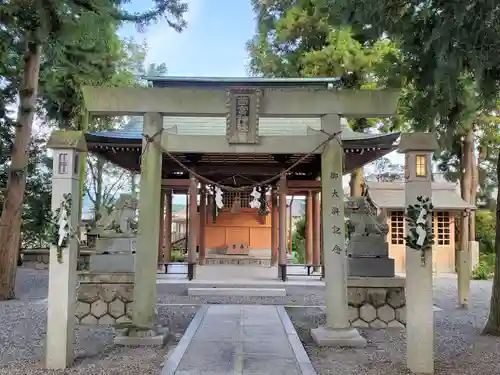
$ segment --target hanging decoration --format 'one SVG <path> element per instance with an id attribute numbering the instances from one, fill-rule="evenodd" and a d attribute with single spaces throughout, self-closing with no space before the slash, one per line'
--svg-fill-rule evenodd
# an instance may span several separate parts
<path id="1" fill-rule="evenodd" d="M 217 207 L 219 210 L 223 208 L 223 193 L 221 189 L 217 186 L 215 188 L 215 203 Z"/>
<path id="2" fill-rule="evenodd" d="M 254 187 L 250 195 L 253 199 L 250 201 L 249 206 L 252 208 L 260 208 L 260 200 L 261 194 L 257 187 Z"/>
<path id="3" fill-rule="evenodd" d="M 432 217 L 433 208 L 434 208 L 429 197 L 418 196 L 417 201 L 414 205 L 410 205 L 407 207 L 405 216 L 408 224 L 408 235 L 405 237 L 406 245 L 410 248 L 421 252 L 421 260 L 422 266 L 426 266 L 426 251 L 432 251 L 432 246 L 434 242 L 434 235 L 432 225 L 427 218 L 431 215 Z"/>
<path id="4" fill-rule="evenodd" d="M 240 212 L 241 210 L 241 196 L 239 192 L 235 195 L 231 209 L 231 213 L 236 214 Z"/>
<path id="5" fill-rule="evenodd" d="M 267 192 L 268 188 L 266 186 L 262 186 L 258 189 L 260 189 L 259 206 L 259 215 L 262 216 L 267 216 L 270 210 L 269 209 L 267 196 Z"/>
<path id="6" fill-rule="evenodd" d="M 78 238 L 76 231 L 71 226 L 70 221 L 72 209 L 72 202 L 71 193 L 63 194 L 63 199 L 60 204 L 60 207 L 55 210 L 53 216 L 50 230 L 51 236 L 51 244 L 57 247 L 57 259 L 58 263 L 62 263 L 62 252 L 63 248 L 67 247 L 70 239 Z"/>
<path id="7" fill-rule="evenodd" d="M 212 194 L 212 198 L 213 202 L 212 207 L 212 221 L 214 225 L 216 223 L 216 219 L 220 212 L 220 210 L 223 206 L 222 197 L 222 190 L 218 187 L 213 185 L 211 186 Z"/>
<path id="8" fill-rule="evenodd" d="M 267 215 L 269 211 L 267 199 L 267 187 L 265 186 L 262 186 L 258 187 L 254 187 L 252 193 L 249 195 L 253 198 L 250 203 L 250 207 L 253 208 L 257 208 L 260 216 L 265 216 Z"/>

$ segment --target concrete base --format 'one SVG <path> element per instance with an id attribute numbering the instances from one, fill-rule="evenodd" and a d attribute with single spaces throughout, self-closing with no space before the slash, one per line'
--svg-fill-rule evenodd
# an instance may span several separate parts
<path id="1" fill-rule="evenodd" d="M 116 334 L 114 338 L 114 344 L 124 346 L 164 346 L 168 339 L 169 333 L 169 329 L 166 327 L 158 327 L 154 329 L 146 330 L 142 329 L 130 328 L 116 329 Z"/>
<path id="2" fill-rule="evenodd" d="M 319 346 L 348 347 L 359 348 L 363 348 L 367 345 L 366 339 L 362 337 L 359 333 L 357 329 L 352 328 L 344 329 L 332 329 L 325 327 L 319 327 L 311 330 L 311 335 L 315 343 Z"/>
<path id="3" fill-rule="evenodd" d="M 356 257 L 352 256 L 354 257 L 348 258 L 348 276 L 365 277 L 395 277 L 395 268 L 394 259 L 386 257 L 381 258 L 369 257 Z"/>
<path id="4" fill-rule="evenodd" d="M 130 234 L 116 234 L 112 236 L 108 234 L 100 237 L 96 239 L 96 251 L 99 252 L 107 251 L 112 252 L 129 252 L 136 251 L 137 245 L 137 240 L 135 236 L 130 236 Z"/>
<path id="5" fill-rule="evenodd" d="M 92 272 L 119 273 L 123 273 L 134 272 L 135 258 L 135 254 L 94 254 L 90 256 L 89 265 L 89 271 Z"/>
<path id="6" fill-rule="evenodd" d="M 250 296 L 265 297 L 286 296 L 286 289 L 260 288 L 188 288 L 188 296 Z"/>

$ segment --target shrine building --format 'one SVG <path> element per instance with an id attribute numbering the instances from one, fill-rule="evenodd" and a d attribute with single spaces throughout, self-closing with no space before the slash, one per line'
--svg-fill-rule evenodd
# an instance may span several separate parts
<path id="1" fill-rule="evenodd" d="M 224 116 L 203 115 L 193 116 L 176 116 L 174 107 L 163 119 L 163 131 L 178 136 L 189 136 L 190 144 L 183 144 L 179 153 L 168 141 L 169 156 L 163 153 L 162 165 L 161 202 L 162 207 L 160 244 L 158 254 L 158 261 L 169 261 L 171 252 L 172 194 L 186 194 L 189 198 L 190 176 L 187 168 L 212 181 L 236 187 L 260 183 L 272 178 L 301 160 L 298 164 L 286 173 L 286 195 L 291 196 L 305 196 L 306 236 L 306 255 L 308 264 L 320 264 L 320 198 L 321 154 L 313 150 L 301 150 L 305 137 L 322 136 L 321 117 L 257 117 L 258 137 L 273 139 L 297 137 L 297 150 L 291 149 L 285 153 L 277 147 L 275 153 L 238 152 L 238 146 L 233 146 L 238 153 L 229 153 L 214 147 L 206 149 L 212 138 L 226 136 L 228 119 Z M 223 208 L 217 210 L 210 185 L 200 180 L 197 213 L 194 218 L 187 216 L 188 225 L 195 227 L 196 238 L 188 239 L 197 243 L 199 264 L 276 264 L 278 251 L 278 195 L 274 187 L 266 192 L 267 208 L 250 208 L 251 191 L 222 191 Z M 245 78 L 239 79 L 205 78 L 152 77 L 147 79 L 153 88 L 175 88 L 199 90 L 230 89 L 237 90 L 241 87 L 254 91 L 292 88 L 296 90 L 323 90 L 336 79 L 325 78 L 315 79 L 275 79 Z M 141 156 L 143 141 L 143 117 L 131 117 L 122 130 L 94 132 L 86 134 L 88 150 L 127 170 L 140 173 Z M 341 123 L 341 137 L 344 153 L 344 175 L 393 151 L 399 133 L 377 135 L 354 132 L 347 125 L 347 112 Z M 278 181 L 277 177 L 267 186 L 275 186 Z M 186 212 L 195 212 L 186 206 Z"/>
<path id="2" fill-rule="evenodd" d="M 432 200 L 434 207 L 432 219 L 432 225 L 434 234 L 433 259 L 433 273 L 456 273 L 456 246 L 458 242 L 455 235 L 456 218 L 470 211 L 476 207 L 464 201 L 458 193 L 456 184 L 447 182 L 432 182 Z M 377 208 L 384 211 L 389 229 L 387 241 L 389 246 L 389 256 L 394 259 L 396 273 L 405 273 L 405 235 L 406 237 L 404 210 L 404 182 L 368 182 L 371 199 Z M 479 253 L 472 253 L 472 270 L 479 260 Z"/>

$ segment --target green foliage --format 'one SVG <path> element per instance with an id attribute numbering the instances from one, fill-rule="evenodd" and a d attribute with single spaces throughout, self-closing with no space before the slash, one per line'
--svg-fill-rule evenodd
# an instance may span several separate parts
<path id="1" fill-rule="evenodd" d="M 185 255 L 179 250 L 175 250 L 175 248 L 172 252 L 171 257 L 171 262 L 184 262 L 185 260 Z"/>
<path id="2" fill-rule="evenodd" d="M 495 254 L 481 254 L 478 263 L 472 272 L 472 278 L 475 280 L 488 280 L 492 278 L 494 273 L 495 267 L 496 258 Z"/>
<path id="3" fill-rule="evenodd" d="M 493 254 L 495 251 L 494 242 L 495 244 L 495 232 L 496 230 L 495 213 L 491 211 L 487 210 L 478 210 L 476 213 L 476 238 L 479 244 L 480 253 L 484 255 L 489 254 Z"/>
<path id="4" fill-rule="evenodd" d="M 392 87 L 401 87 L 400 54 L 396 43 L 386 38 L 382 38 L 368 42 L 364 36 L 339 22 L 334 22 L 330 8 L 324 6 L 324 0 L 273 0 L 265 2 L 253 1 L 258 23 L 257 34 L 248 44 L 250 55 L 250 71 L 254 74 L 266 77 L 342 77 L 343 87 L 370 89 Z M 373 119 L 359 119 L 350 122 L 354 130 L 363 131 L 368 128 L 380 127 L 380 121 Z M 389 130 L 399 127 L 398 120 L 382 122 L 382 130 Z"/>
<path id="5" fill-rule="evenodd" d="M 421 252 L 421 256 L 422 264 L 425 265 L 425 251 L 432 251 L 432 246 L 434 242 L 434 232 L 432 226 L 429 221 L 429 215 L 432 215 L 433 210 L 433 206 L 430 200 L 430 198 L 419 196 L 416 203 L 412 205 L 408 205 L 405 217 L 407 220 L 408 232 L 405 238 L 405 242 L 408 247 Z M 419 227 L 425 230 L 426 235 L 422 244 L 418 244 L 419 234 L 417 230 Z M 426 210 L 422 218 L 426 223 L 417 223 L 422 210 Z"/>
<path id="6" fill-rule="evenodd" d="M 292 236 L 292 248 L 293 262 L 297 264 L 306 264 L 306 250 L 305 237 L 305 233 L 306 227 L 305 229 L 306 221 L 305 216 L 303 216 L 295 222 L 295 230 Z"/>

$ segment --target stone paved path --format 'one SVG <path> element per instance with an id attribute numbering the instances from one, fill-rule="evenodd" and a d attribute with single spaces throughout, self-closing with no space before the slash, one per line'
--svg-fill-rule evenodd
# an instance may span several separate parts
<path id="1" fill-rule="evenodd" d="M 315 374 L 308 358 L 294 330 L 284 309 L 274 306 L 209 305 L 200 311 L 174 352 L 170 356 L 165 364 L 162 375 L 227 375 L 231 374 L 256 375 L 296 375 Z"/>

